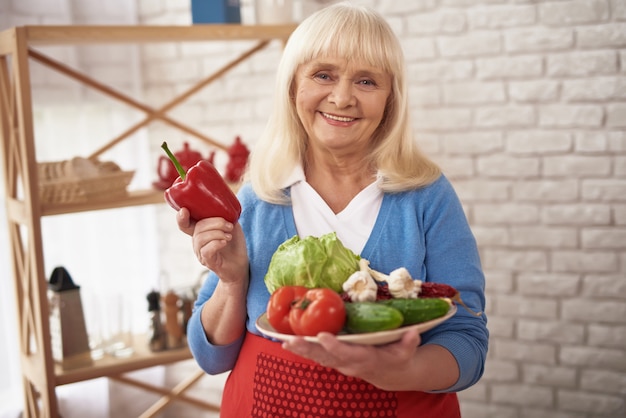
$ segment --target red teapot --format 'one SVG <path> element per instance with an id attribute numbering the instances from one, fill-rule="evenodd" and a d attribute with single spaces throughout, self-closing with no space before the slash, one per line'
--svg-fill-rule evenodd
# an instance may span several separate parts
<path id="1" fill-rule="evenodd" d="M 157 166 L 157 173 L 160 179 L 152 184 L 157 188 L 164 190 L 170 187 L 179 176 L 177 171 L 170 159 L 166 156 L 161 155 L 159 158 Z M 188 142 L 184 142 L 183 149 L 180 151 L 174 153 L 175 157 L 180 163 L 185 171 L 186 171 L 198 162 L 203 159 L 202 154 L 199 152 L 191 149 Z"/>
<path id="2" fill-rule="evenodd" d="M 225 177 L 228 182 L 237 182 L 241 179 L 246 167 L 248 158 L 250 151 L 237 135 L 233 144 L 229 147 L 228 152 L 229 160 L 226 167 Z"/>

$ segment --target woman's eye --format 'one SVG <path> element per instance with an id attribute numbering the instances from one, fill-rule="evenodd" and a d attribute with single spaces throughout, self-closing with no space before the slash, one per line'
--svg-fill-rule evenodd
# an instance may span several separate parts
<path id="1" fill-rule="evenodd" d="M 330 80 L 331 78 L 329 74 L 325 73 L 318 73 L 314 75 L 314 78 L 319 80 L 326 81 Z"/>
<path id="2" fill-rule="evenodd" d="M 359 84 L 366 87 L 375 87 L 376 85 L 376 84 L 373 80 L 367 79 L 362 79 L 364 80 L 359 80 L 358 83 Z"/>

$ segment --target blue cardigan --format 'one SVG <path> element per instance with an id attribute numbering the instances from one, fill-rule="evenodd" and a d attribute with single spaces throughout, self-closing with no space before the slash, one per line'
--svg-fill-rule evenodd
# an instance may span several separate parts
<path id="1" fill-rule="evenodd" d="M 387 273 L 399 267 L 406 267 L 415 279 L 449 284 L 459 290 L 465 303 L 474 311 L 485 311 L 484 280 L 476 244 L 457 195 L 445 176 L 441 176 L 438 180 L 426 187 L 411 191 L 384 195 L 381 209 L 369 239 L 360 255 L 368 260 L 373 269 Z M 243 210 L 239 221 L 245 234 L 250 264 L 250 283 L 247 298 L 247 331 L 258 335 L 255 320 L 265 311 L 270 296 L 263 281 L 272 256 L 280 244 L 297 234 L 291 206 L 271 204 L 258 199 L 249 184 L 245 184 L 238 194 Z M 488 333 L 485 314 L 477 318 L 460 307 L 454 317 L 422 335 L 422 344 L 437 344 L 445 347 L 455 356 L 460 369 L 460 379 L 446 392 L 462 390 L 476 383 L 482 375 L 488 344 Z M 232 370 L 236 361 L 244 337 L 226 346 L 212 345 L 207 339 L 200 320 L 200 308 L 212 294 L 219 278 L 210 272 L 199 293 L 188 328 L 188 342 L 192 353 L 201 368 L 211 375 Z"/>

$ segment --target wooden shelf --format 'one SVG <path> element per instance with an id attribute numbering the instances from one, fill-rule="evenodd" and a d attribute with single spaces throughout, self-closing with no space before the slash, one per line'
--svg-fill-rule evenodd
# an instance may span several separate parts
<path id="1" fill-rule="evenodd" d="M 113 357 L 107 354 L 102 358 L 94 361 L 93 365 L 69 369 L 65 369 L 58 364 L 55 364 L 56 385 L 63 385 L 97 378 L 117 375 L 160 365 L 165 365 L 193 358 L 187 347 L 178 349 L 166 350 L 159 352 L 152 352 L 147 348 L 145 336 L 137 336 L 133 339 L 137 342 L 133 345 L 134 353 L 128 357 L 124 358 Z"/>
<path id="2" fill-rule="evenodd" d="M 84 202 L 57 204 L 42 204 L 42 216 L 47 216 L 92 211 L 129 207 L 152 204 L 159 204 L 166 203 L 163 190 L 151 189 L 146 190 L 141 190 L 129 191 L 127 195 L 111 199 L 105 197 L 101 199 L 94 199 Z M 230 188 L 236 193 L 238 189 L 238 184 L 229 184 Z"/>
<path id="3" fill-rule="evenodd" d="M 129 191 L 127 195 L 113 199 L 104 198 L 102 199 L 95 199 L 84 202 L 57 204 L 42 204 L 42 216 L 65 214 L 119 208 L 142 205 L 165 203 L 163 191 L 154 189 L 145 190 Z"/>
<path id="4" fill-rule="evenodd" d="M 274 25 L 207 24 L 202 25 L 180 26 L 163 25 L 141 26 L 131 26 L 121 25 L 117 26 L 101 25 L 44 26 L 32 25 L 14 28 L 0 35 L 0 41 L 3 36 L 11 36 L 11 30 L 24 30 L 24 36 L 30 45 L 34 46 L 47 45 L 68 45 L 104 43 L 124 43 L 212 41 L 263 40 L 286 40 L 296 26 L 292 24 Z"/>

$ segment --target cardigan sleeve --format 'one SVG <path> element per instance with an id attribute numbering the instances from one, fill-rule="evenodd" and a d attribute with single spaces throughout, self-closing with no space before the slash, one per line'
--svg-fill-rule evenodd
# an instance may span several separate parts
<path id="1" fill-rule="evenodd" d="M 476 312 L 484 312 L 478 317 L 460 306 L 454 317 L 423 335 L 423 339 L 426 344 L 437 344 L 445 347 L 453 354 L 459 366 L 460 376 L 456 384 L 445 390 L 446 392 L 462 390 L 476 383 L 483 374 L 488 346 L 488 338 L 487 319 L 485 313 L 485 280 L 480 261 L 477 245 L 459 199 L 447 179 L 443 177 L 438 180 L 438 191 L 427 198 L 429 203 L 424 209 L 424 219 L 426 254 L 425 262 L 426 276 L 425 280 L 434 282 L 450 284 L 457 289 L 466 305 Z"/>
<path id="2" fill-rule="evenodd" d="M 204 304 L 212 294 L 217 283 L 217 277 L 214 273 L 210 272 L 201 289 L 195 302 L 193 312 L 187 327 L 187 333 L 188 345 L 193 356 L 200 367 L 207 373 L 213 375 L 225 372 L 231 370 L 234 366 L 243 342 L 244 334 L 238 339 L 227 345 L 215 345 L 210 342 L 206 336 L 201 318 L 201 311 Z"/>

